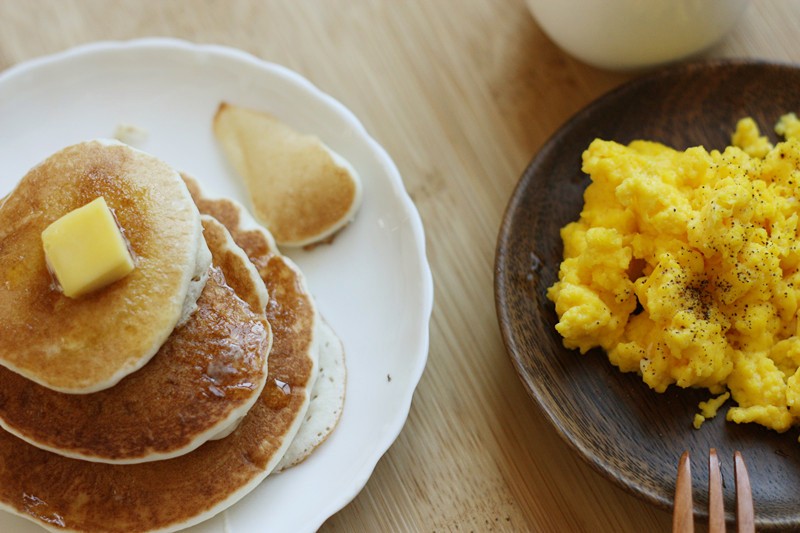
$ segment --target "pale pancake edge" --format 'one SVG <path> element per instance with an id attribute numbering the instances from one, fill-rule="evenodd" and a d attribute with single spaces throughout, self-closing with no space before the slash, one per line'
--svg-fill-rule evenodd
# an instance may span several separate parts
<path id="1" fill-rule="evenodd" d="M 279 473 L 304 461 L 329 437 L 339 422 L 344 407 L 346 386 L 346 370 L 344 346 L 330 325 L 322 318 L 318 323 L 317 334 L 320 338 L 318 345 L 320 350 L 318 375 L 311 392 L 311 399 L 302 424 L 288 449 L 275 469 L 275 473 Z"/>

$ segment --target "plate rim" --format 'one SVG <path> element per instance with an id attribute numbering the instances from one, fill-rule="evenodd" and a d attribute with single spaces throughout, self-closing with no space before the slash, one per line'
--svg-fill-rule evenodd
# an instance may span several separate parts
<path id="1" fill-rule="evenodd" d="M 661 509 L 671 511 L 673 504 L 672 500 L 636 484 L 633 480 L 623 476 L 610 465 L 606 463 L 581 440 L 573 438 L 575 434 L 569 431 L 544 399 L 538 384 L 525 373 L 518 351 L 517 339 L 513 332 L 506 299 L 508 290 L 512 283 L 506 276 L 511 255 L 509 241 L 511 236 L 512 222 L 536 168 L 553 150 L 557 150 L 560 142 L 570 131 L 574 124 L 582 122 L 607 103 L 639 90 L 642 86 L 683 73 L 690 73 L 712 69 L 759 68 L 773 68 L 800 71 L 800 64 L 789 61 L 779 61 L 766 59 L 728 58 L 694 59 L 693 60 L 661 67 L 627 81 L 601 94 L 577 110 L 550 135 L 536 151 L 515 185 L 502 216 L 495 248 L 494 277 L 495 309 L 504 347 L 517 375 L 533 403 L 560 437 L 576 455 L 605 478 L 632 495 Z M 767 529 L 785 527 L 787 523 L 774 518 L 756 517 L 756 526 Z M 675 462 L 677 472 L 678 457 Z M 794 526 L 800 526 L 800 520 Z"/>
<path id="2" fill-rule="evenodd" d="M 170 37 L 146 37 L 123 40 L 102 40 L 80 44 L 52 53 L 28 59 L 11 65 L 0 71 L 0 85 L 43 68 L 76 58 L 102 53 L 129 53 L 144 50 L 168 49 L 194 54 L 201 53 L 243 62 L 268 73 L 282 78 L 320 101 L 351 126 L 360 139 L 375 156 L 389 181 L 394 199 L 405 216 L 403 223 L 410 230 L 416 256 L 413 280 L 421 303 L 413 329 L 416 342 L 409 343 L 409 381 L 396 410 L 383 426 L 386 438 L 378 443 L 369 454 L 365 454 L 362 469 L 354 471 L 347 489 L 339 492 L 339 496 L 306 515 L 305 526 L 310 530 L 316 530 L 328 519 L 347 505 L 362 491 L 383 456 L 397 439 L 409 416 L 413 397 L 426 367 L 430 344 L 430 325 L 434 302 L 434 290 L 431 266 L 427 257 L 425 233 L 420 213 L 408 192 L 398 168 L 386 150 L 372 137 L 356 115 L 334 97 L 326 93 L 301 74 L 280 64 L 263 59 L 251 53 L 228 45 L 201 43 Z"/>

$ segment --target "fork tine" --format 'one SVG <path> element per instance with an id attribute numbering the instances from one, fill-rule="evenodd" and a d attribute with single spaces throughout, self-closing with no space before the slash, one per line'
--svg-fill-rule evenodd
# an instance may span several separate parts
<path id="1" fill-rule="evenodd" d="M 719 461 L 716 449 L 712 448 L 709 454 L 709 520 L 708 529 L 709 533 L 725 533 L 725 523 L 724 506 L 722 492 L 722 482 Z"/>
<path id="2" fill-rule="evenodd" d="M 693 516 L 693 509 L 691 479 L 691 470 L 688 450 L 682 454 L 679 462 L 674 501 L 673 520 L 673 533 L 694 533 Z"/>
<path id="3" fill-rule="evenodd" d="M 754 524 L 754 511 L 753 502 L 749 477 L 742 454 L 737 450 L 734 455 L 734 465 L 736 492 L 737 514 L 737 528 L 738 533 L 754 533 L 755 529 Z"/>

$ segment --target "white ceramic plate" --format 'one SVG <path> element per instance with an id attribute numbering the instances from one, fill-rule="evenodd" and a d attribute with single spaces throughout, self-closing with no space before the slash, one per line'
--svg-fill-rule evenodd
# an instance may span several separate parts
<path id="1" fill-rule="evenodd" d="M 92 44 L 12 67 L 0 74 L 0 196 L 6 195 L 31 166 L 62 147 L 90 138 L 111 137 L 119 123 L 133 124 L 149 132 L 146 141 L 136 145 L 196 177 L 210 196 L 228 196 L 248 205 L 246 194 L 215 143 L 210 126 L 213 114 L 222 100 L 271 112 L 297 130 L 318 135 L 328 146 L 348 159 L 361 175 L 364 187 L 363 204 L 355 222 L 340 233 L 332 245 L 288 254 L 302 267 L 322 313 L 343 340 L 347 355 L 348 376 L 345 408 L 338 428 L 306 462 L 266 481 L 235 506 L 209 522 L 195 526 L 196 531 L 227 533 L 313 531 L 356 496 L 403 426 L 427 357 L 429 320 L 432 307 L 432 280 L 425 254 L 423 230 L 418 214 L 404 188 L 399 172 L 385 151 L 372 139 L 351 112 L 292 71 L 230 48 L 196 45 L 164 38 Z M 38 526 L 0 511 L 0 531 L 39 532 Z"/>

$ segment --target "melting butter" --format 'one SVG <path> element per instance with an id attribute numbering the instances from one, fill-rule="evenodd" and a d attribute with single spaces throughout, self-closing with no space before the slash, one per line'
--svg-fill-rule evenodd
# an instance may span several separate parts
<path id="1" fill-rule="evenodd" d="M 104 287 L 130 274 L 134 268 L 134 261 L 125 239 L 112 212 L 103 197 L 99 197 L 91 202 L 66 214 L 48 226 L 41 234 L 47 264 L 65 295 L 71 298 L 76 298 Z"/>

